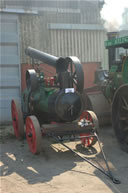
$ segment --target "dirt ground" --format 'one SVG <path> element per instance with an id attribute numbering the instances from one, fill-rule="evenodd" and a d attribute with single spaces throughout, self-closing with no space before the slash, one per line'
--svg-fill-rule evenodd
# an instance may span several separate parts
<path id="1" fill-rule="evenodd" d="M 42 151 L 40 155 L 34 155 L 29 151 L 28 146 L 26 140 L 22 141 L 16 140 L 14 135 L 12 126 L 1 126 L 0 132 L 1 132 L 0 142 L 1 146 L 0 157 L 0 163 L 1 193 L 112 193 L 110 192 L 119 193 L 128 193 L 128 154 L 127 154 L 121 150 L 116 140 L 115 136 L 111 127 L 105 127 L 100 129 L 100 139 L 110 167 L 115 177 L 121 180 L 121 184 L 117 185 L 112 183 L 112 181 L 105 176 L 86 162 L 85 162 L 64 147 L 60 144 L 55 143 L 54 139 L 46 138 L 46 137 L 42 139 Z M 101 152 L 97 144 L 90 149 L 86 149 L 80 146 L 80 142 L 69 142 L 65 144 L 67 144 L 78 152 L 79 151 L 82 156 L 87 157 L 95 163 L 98 162 L 103 166 L 105 166 L 102 160 Z"/>

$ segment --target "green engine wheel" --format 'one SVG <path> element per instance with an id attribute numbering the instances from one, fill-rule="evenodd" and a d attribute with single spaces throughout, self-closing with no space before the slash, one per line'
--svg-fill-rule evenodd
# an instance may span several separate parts
<path id="1" fill-rule="evenodd" d="M 120 144 L 123 151 L 128 152 L 128 84 L 123 84 L 125 85 L 120 86 L 115 93 L 113 100 L 112 107 L 112 123 L 115 133 Z"/>

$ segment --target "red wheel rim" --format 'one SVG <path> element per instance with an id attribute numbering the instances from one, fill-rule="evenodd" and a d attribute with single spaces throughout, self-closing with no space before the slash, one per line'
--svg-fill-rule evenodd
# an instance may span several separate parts
<path id="1" fill-rule="evenodd" d="M 12 121 L 13 126 L 15 135 L 17 139 L 23 139 L 24 135 L 24 128 L 23 117 L 20 105 L 18 102 L 19 101 L 13 100 L 12 99 L 11 105 Z"/>
<path id="2" fill-rule="evenodd" d="M 95 141 L 94 137 L 87 137 L 91 134 L 89 133 L 87 134 L 83 133 L 79 135 L 82 137 L 86 136 L 84 137 L 86 138 L 81 138 L 81 142 L 84 147 L 90 147 L 93 143 L 94 139 Z M 84 111 L 80 117 L 80 120 L 84 118 L 89 121 L 93 124 L 93 120 L 92 117 L 88 111 Z"/>
<path id="3" fill-rule="evenodd" d="M 11 106 L 12 114 L 12 118 L 13 126 L 16 138 L 19 138 L 19 131 L 18 118 L 18 113 L 16 107 L 16 105 L 14 101 L 13 100 Z"/>
<path id="4" fill-rule="evenodd" d="M 28 118 L 27 116 L 26 123 L 26 137 L 29 147 L 30 151 L 34 154 L 36 154 L 40 153 L 41 149 L 41 145 L 42 137 L 40 126 L 38 121 L 36 117 L 34 116 L 29 116 Z"/>
<path id="5" fill-rule="evenodd" d="M 34 125 L 30 117 L 28 117 L 26 121 L 26 138 L 31 152 L 35 154 L 37 150 L 37 145 L 36 147 L 37 141 L 36 136 L 35 129 Z"/>

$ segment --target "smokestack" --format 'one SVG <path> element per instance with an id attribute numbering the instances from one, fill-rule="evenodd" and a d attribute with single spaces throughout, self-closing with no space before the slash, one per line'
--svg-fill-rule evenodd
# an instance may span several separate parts
<path id="1" fill-rule="evenodd" d="M 110 48 L 108 49 L 109 63 L 109 69 L 110 69 L 114 62 L 116 57 L 116 48 L 112 47 L 114 48 Z M 108 40 L 111 40 L 116 38 L 118 34 L 118 32 L 108 32 L 107 34 Z"/>

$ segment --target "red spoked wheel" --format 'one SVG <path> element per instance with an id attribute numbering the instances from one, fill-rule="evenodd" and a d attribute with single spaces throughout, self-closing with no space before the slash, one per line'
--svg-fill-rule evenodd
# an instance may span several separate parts
<path id="1" fill-rule="evenodd" d="M 21 110 L 21 106 L 19 102 L 16 100 L 12 100 L 11 103 L 11 107 L 12 121 L 15 135 L 18 140 L 20 140 L 24 138 L 24 127 L 23 114 Z"/>
<path id="2" fill-rule="evenodd" d="M 40 126 L 38 121 L 36 117 L 34 116 L 29 116 L 28 118 L 27 116 L 26 123 L 26 137 L 29 147 L 30 151 L 34 154 L 39 154 L 41 152 L 41 148 L 42 136 Z"/>
<path id="3" fill-rule="evenodd" d="M 99 125 L 98 120 L 94 112 L 90 111 L 84 111 L 80 117 L 80 120 L 84 119 L 88 121 L 89 122 L 91 122 L 96 129 L 97 132 L 99 128 Z M 81 138 L 81 142 L 84 147 L 90 147 L 94 145 L 97 141 L 97 137 L 93 136 L 87 137 L 92 134 L 90 133 L 87 134 L 83 133 L 79 135 L 83 137 L 85 136 L 85 138 Z"/>

